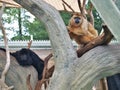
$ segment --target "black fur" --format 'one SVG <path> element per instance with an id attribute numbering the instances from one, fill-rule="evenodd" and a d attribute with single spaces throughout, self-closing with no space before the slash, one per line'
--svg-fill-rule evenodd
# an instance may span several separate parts
<path id="1" fill-rule="evenodd" d="M 29 49 L 24 48 L 20 50 L 13 53 L 10 53 L 10 55 L 14 56 L 19 64 L 22 66 L 28 66 L 33 65 L 36 70 L 37 70 L 38 74 L 38 80 L 41 80 L 42 78 L 42 74 L 44 67 L 44 62 L 41 58 L 40 59 L 38 55 L 33 52 L 33 51 Z M 7 51 L 5 49 L 1 48 L 0 49 L 0 50 L 5 51 Z"/>
<path id="2" fill-rule="evenodd" d="M 107 77 L 107 80 L 108 90 L 120 90 L 120 73 Z"/>

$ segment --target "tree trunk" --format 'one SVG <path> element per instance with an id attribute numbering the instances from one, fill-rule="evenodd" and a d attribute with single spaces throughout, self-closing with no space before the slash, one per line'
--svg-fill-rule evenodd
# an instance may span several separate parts
<path id="1" fill-rule="evenodd" d="M 22 40 L 22 21 L 21 12 L 21 8 L 19 8 L 18 11 L 18 22 L 19 30 L 19 34 L 20 38 L 18 39 Z"/>
<path id="2" fill-rule="evenodd" d="M 13 84 L 14 88 L 13 90 L 28 90 L 28 89 L 27 85 L 26 80 L 29 74 L 31 74 L 31 83 L 32 87 L 36 87 L 35 86 L 37 82 L 37 73 L 35 69 L 33 69 L 35 68 L 31 66 L 29 67 L 23 67 L 19 65 L 16 61 L 14 57 L 11 56 L 11 63 L 10 68 L 6 76 L 6 83 L 8 86 L 12 86 Z M 6 57 L 5 52 L 1 51 L 0 52 L 0 76 L 5 66 L 6 61 Z"/>
<path id="3" fill-rule="evenodd" d="M 120 49 L 119 45 L 114 45 L 98 47 L 89 51 L 80 58 L 77 58 L 77 55 L 74 49 L 68 34 L 65 26 L 57 10 L 53 8 L 53 7 L 46 3 L 42 0 L 13 0 L 15 1 L 31 12 L 33 14 L 40 20 L 43 21 L 46 26 L 51 42 L 52 48 L 54 53 L 55 65 L 55 70 L 49 86 L 47 90 L 90 90 L 94 83 L 101 78 L 120 72 Z"/>

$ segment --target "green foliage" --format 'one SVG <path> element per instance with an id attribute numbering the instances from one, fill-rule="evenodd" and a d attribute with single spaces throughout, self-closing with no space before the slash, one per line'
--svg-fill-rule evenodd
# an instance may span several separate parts
<path id="1" fill-rule="evenodd" d="M 18 9 L 16 8 L 5 8 L 4 13 L 5 11 L 4 15 L 5 13 L 5 17 L 2 19 L 4 19 L 4 23 L 13 23 L 13 21 L 18 19 L 18 15 L 17 12 L 18 14 Z"/>
<path id="2" fill-rule="evenodd" d="M 45 26 L 42 22 L 39 21 L 35 18 L 33 22 L 32 23 L 26 20 L 26 23 L 24 23 L 24 28 L 25 26 L 30 35 L 33 35 L 33 39 L 36 40 L 44 40 L 42 39 L 47 40 L 49 39 L 48 34 L 46 31 Z"/>
<path id="3" fill-rule="evenodd" d="M 100 33 L 102 28 L 102 24 L 103 22 L 97 11 L 94 9 L 93 10 L 94 22 L 94 26 L 98 31 L 98 33 Z"/>
<path id="4" fill-rule="evenodd" d="M 27 32 L 24 28 L 23 23 L 24 25 L 23 21 L 24 23 L 24 20 L 26 20 L 30 18 L 30 16 L 26 15 L 25 12 L 29 12 L 22 8 L 5 8 L 4 12 L 5 12 L 3 15 L 3 23 L 6 24 L 4 25 L 9 24 L 9 27 L 6 27 L 6 31 L 7 30 L 11 31 L 16 32 L 17 36 L 15 36 L 15 38 L 20 40 L 24 39 L 24 36 L 27 36 L 26 33 Z M 13 37 L 12 39 L 14 39 Z M 17 28 L 18 27 L 20 28 Z"/>
<path id="5" fill-rule="evenodd" d="M 60 11 L 60 14 L 66 26 L 67 26 L 69 21 L 71 17 L 71 13 L 69 12 L 64 11 Z"/>
<path id="6" fill-rule="evenodd" d="M 30 40 L 30 36 L 26 36 L 28 35 L 24 36 L 26 35 L 22 36 L 22 37 L 19 35 L 15 36 L 10 40 Z"/>
<path id="7" fill-rule="evenodd" d="M 97 30 L 99 34 L 100 33 L 102 28 L 101 24 L 103 23 L 103 22 L 99 14 L 96 10 L 97 9 L 93 8 L 92 11 L 94 18 L 94 26 Z M 88 1 L 88 5 L 87 3 L 86 8 L 87 10 L 90 9 L 90 1 Z M 88 22 L 89 20 L 89 16 L 87 16 L 88 18 Z"/>
<path id="8" fill-rule="evenodd" d="M 23 9 L 21 9 L 21 17 L 19 17 L 18 12 L 19 14 L 19 10 L 16 8 L 6 8 L 5 11 L 5 15 L 6 13 L 7 17 L 4 17 L 4 23 L 10 23 L 8 24 L 14 23 L 15 20 L 19 21 L 18 20 L 18 18 L 21 18 L 22 32 L 21 30 L 22 34 L 21 36 L 20 33 L 20 32 L 13 27 L 9 27 L 9 30 L 14 30 L 12 31 L 16 32 L 17 35 L 12 38 L 12 40 L 28 40 L 30 39 L 30 35 L 33 35 L 33 39 L 36 40 L 47 40 L 49 39 L 48 34 L 46 31 L 45 26 L 41 21 L 37 21 L 39 20 L 35 18 L 34 19 L 31 23 L 30 19 L 29 21 L 30 17 L 29 15 L 26 15 L 27 12 L 29 12 Z M 101 25 L 102 21 L 98 13 L 95 9 L 93 9 L 93 13 L 95 21 L 94 24 L 95 22 L 95 27 L 98 31 L 99 33 L 101 30 Z M 66 26 L 67 26 L 71 17 L 71 13 L 69 12 L 64 11 L 60 11 L 60 14 Z M 89 9 L 89 7 L 87 4 L 86 8 Z"/>
<path id="9" fill-rule="evenodd" d="M 33 39 L 36 40 L 48 40 L 49 39 L 48 34 L 46 31 L 45 26 L 41 21 L 37 21 L 39 20 L 35 18 L 33 22 L 31 22 L 27 19 L 29 18 L 24 17 L 24 18 L 23 22 L 24 20 L 23 25 L 25 28 L 24 32 L 27 33 L 29 33 L 29 35 L 33 35 Z M 69 20 L 71 16 L 72 15 L 68 12 L 63 11 L 61 12 L 60 13 L 65 23 L 65 25 L 68 25 Z M 22 39 L 23 41 L 26 37 L 26 40 L 29 40 L 30 38 L 30 37 L 23 34 Z M 12 40 L 17 40 L 18 38 L 18 40 L 22 38 L 18 35 L 14 37 L 13 36 Z"/>

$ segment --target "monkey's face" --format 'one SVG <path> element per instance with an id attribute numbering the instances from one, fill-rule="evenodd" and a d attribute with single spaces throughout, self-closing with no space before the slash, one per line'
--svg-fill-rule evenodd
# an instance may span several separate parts
<path id="1" fill-rule="evenodd" d="M 70 25 L 74 27 L 80 27 L 81 23 L 82 25 L 83 20 L 83 16 L 79 13 L 74 13 L 70 20 Z"/>

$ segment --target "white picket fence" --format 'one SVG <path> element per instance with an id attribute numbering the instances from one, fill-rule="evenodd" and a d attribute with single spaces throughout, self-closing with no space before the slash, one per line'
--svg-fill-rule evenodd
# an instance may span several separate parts
<path id="1" fill-rule="evenodd" d="M 49 40 L 33 40 L 32 42 L 31 49 L 51 49 L 51 44 Z M 13 50 L 13 49 L 17 50 L 15 49 L 27 48 L 28 44 L 29 41 L 25 40 L 26 41 L 19 40 L 17 41 L 8 41 L 9 48 Z M 4 46 L 4 41 L 0 41 L 0 47 L 4 48 L 5 44 Z M 72 42 L 74 47 L 77 47 L 77 45 L 74 41 Z M 119 43 L 117 41 L 113 41 L 110 43 Z"/>
<path id="2" fill-rule="evenodd" d="M 51 49 L 51 44 L 49 40 L 33 40 L 32 42 L 31 49 Z M 8 41 L 8 45 L 10 49 L 14 49 L 17 50 L 15 49 L 27 48 L 28 44 L 29 41 L 26 40 L 22 41 L 24 40 L 19 40 L 17 41 Z M 4 45 L 5 47 L 4 42 L 4 41 L 0 41 L 0 47 L 5 48 Z M 73 40 L 73 44 L 76 48 L 77 45 Z"/>

